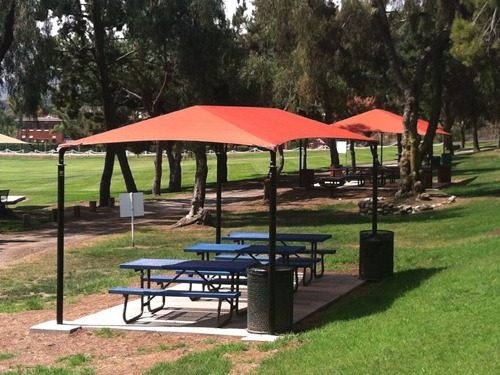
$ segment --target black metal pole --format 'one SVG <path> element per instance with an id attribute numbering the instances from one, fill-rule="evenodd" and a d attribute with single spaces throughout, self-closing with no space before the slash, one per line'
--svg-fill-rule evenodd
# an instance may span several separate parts
<path id="1" fill-rule="evenodd" d="M 373 158 L 373 175 L 372 182 L 373 180 L 372 195 L 372 234 L 375 235 L 377 234 L 377 226 L 378 202 L 378 164 L 377 149 L 376 145 L 371 149 L 373 150 L 372 154 Z"/>
<path id="2" fill-rule="evenodd" d="M 302 139 L 300 139 L 299 142 L 299 187 L 302 187 L 303 175 L 302 156 Z"/>
<path id="3" fill-rule="evenodd" d="M 67 149 L 62 147 L 59 151 L 58 178 L 58 194 L 57 217 L 58 226 L 57 237 L 57 295 L 56 318 L 57 324 L 63 324 L 64 285 L 64 210 L 65 190 L 64 192 L 65 184 L 65 174 L 64 155 Z"/>
<path id="4" fill-rule="evenodd" d="M 277 222 L 276 217 L 277 195 L 277 179 L 276 156 L 276 151 L 270 151 L 271 161 L 270 160 L 269 179 L 269 267 L 268 271 L 269 295 L 269 333 L 274 334 L 276 330 L 275 312 L 276 308 L 275 304 L 276 296 L 275 273 L 276 237 L 276 228 Z"/>
<path id="5" fill-rule="evenodd" d="M 380 162 L 382 166 L 383 163 L 383 140 L 384 134 L 382 131 L 380 134 L 380 151 L 381 149 L 380 158 Z"/>
<path id="6" fill-rule="evenodd" d="M 223 144 L 216 144 L 216 150 L 217 166 L 216 177 L 217 181 L 216 182 L 216 243 L 219 244 L 221 243 L 221 216 L 222 218 L 221 210 L 222 202 L 221 204 L 222 196 L 222 165 L 223 161 L 222 158 L 223 148 Z"/>

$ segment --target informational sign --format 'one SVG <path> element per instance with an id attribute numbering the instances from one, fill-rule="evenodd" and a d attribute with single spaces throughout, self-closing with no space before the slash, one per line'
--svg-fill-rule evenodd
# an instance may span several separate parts
<path id="1" fill-rule="evenodd" d="M 339 154 L 346 154 L 347 152 L 347 142 L 345 141 L 336 141 L 336 144 L 337 150 Z"/>
<path id="2" fill-rule="evenodd" d="M 143 192 L 137 193 L 124 193 L 120 194 L 120 217 L 131 217 L 132 246 L 135 247 L 134 236 L 134 217 L 144 216 L 144 203 Z"/>

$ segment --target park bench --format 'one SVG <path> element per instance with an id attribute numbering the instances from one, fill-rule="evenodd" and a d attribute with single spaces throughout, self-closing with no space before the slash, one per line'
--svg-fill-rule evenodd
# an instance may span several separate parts
<path id="1" fill-rule="evenodd" d="M 228 323 L 232 317 L 233 311 L 235 308 L 234 300 L 241 296 L 241 292 L 237 291 L 217 291 L 219 290 L 201 291 L 164 289 L 142 288 L 120 287 L 116 287 L 108 290 L 109 294 L 121 294 L 124 298 L 123 320 L 128 324 L 137 320 L 143 315 L 145 306 L 148 306 L 149 312 L 154 313 L 164 308 L 165 304 L 165 297 L 183 297 L 192 299 L 192 300 L 204 298 L 211 299 L 218 299 L 217 318 L 216 322 L 217 327 L 221 327 Z M 127 309 L 129 296 L 141 296 L 141 306 L 139 314 L 129 318 L 127 316 Z M 223 300 L 230 304 L 229 317 L 223 321 L 221 319 L 221 309 Z M 162 302 L 158 307 L 150 308 L 150 302 L 155 297 L 162 297 Z"/>
<path id="2" fill-rule="evenodd" d="M 15 196 L 9 195 L 10 191 L 10 189 L 0 189 L 0 212 L 4 210 L 5 210 L 7 205 L 13 205 L 18 203 L 26 199 L 26 197 L 24 196 Z"/>

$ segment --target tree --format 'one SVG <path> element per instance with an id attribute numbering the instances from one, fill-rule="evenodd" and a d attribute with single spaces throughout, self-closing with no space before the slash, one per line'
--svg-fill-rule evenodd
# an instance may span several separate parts
<path id="1" fill-rule="evenodd" d="M 5 1 L 5 0 L 0 2 L 1 9 L 7 9 L 3 16 L 0 20 L 3 26 L 2 31 L 3 31 L 0 37 L 0 75 L 2 71 L 2 66 L 1 64 L 6 54 L 13 42 L 14 38 L 15 13 L 16 7 L 16 0 L 11 0 Z"/>
<path id="2" fill-rule="evenodd" d="M 51 53 L 53 46 L 50 30 L 51 26 L 46 20 L 42 6 L 38 1 L 30 0 L 19 2 L 12 0 L 0 0 L 0 8 L 6 11 L 0 15 L 0 25 L 3 26 L 0 36 L 0 82 L 8 92 L 10 98 L 16 102 L 18 114 L 35 116 L 40 105 L 47 96 L 51 77 L 48 73 L 53 57 Z"/>
<path id="3" fill-rule="evenodd" d="M 128 52 L 122 50 L 123 46 L 119 39 L 119 33 L 123 26 L 123 11 L 121 2 L 106 3 L 101 0 L 96 0 L 84 3 L 53 0 L 47 4 L 53 11 L 53 15 L 61 21 L 61 26 L 58 31 L 59 48 L 58 53 L 58 63 L 55 67 L 58 73 L 59 84 L 53 98 L 60 108 L 66 107 L 71 119 L 77 115 L 80 108 L 86 104 L 94 110 L 101 109 L 103 124 L 106 130 L 115 129 L 127 121 L 128 112 L 119 104 L 124 101 L 119 89 L 119 80 L 121 61 Z M 116 144 L 108 144 L 100 186 L 100 206 L 109 206 L 111 181 L 115 158 L 119 161 L 128 193 L 137 190 L 127 159 L 124 145 Z"/>
<path id="4" fill-rule="evenodd" d="M 410 2 L 404 3 L 403 8 L 394 13 L 398 16 L 403 11 L 408 20 L 409 30 L 398 36 L 402 39 L 406 36 L 407 47 L 403 60 L 403 54 L 397 50 L 396 37 L 392 34 L 390 22 L 386 10 L 386 3 L 382 0 L 373 0 L 375 18 L 386 53 L 392 73 L 404 99 L 403 121 L 404 129 L 402 142 L 403 151 L 400 163 L 400 169 L 401 177 L 397 196 L 405 196 L 419 193 L 423 191 L 421 166 L 425 155 L 429 152 L 438 122 L 441 108 L 443 57 L 445 51 L 449 45 L 451 30 L 457 4 L 453 1 L 425 1 L 420 4 Z M 428 129 L 423 141 L 417 131 L 417 125 L 422 89 L 425 83 L 429 68 L 433 69 L 432 82 L 435 87 L 431 114 Z M 411 50 L 419 52 L 412 54 Z M 399 43 L 400 48 L 405 45 Z"/>
<path id="5" fill-rule="evenodd" d="M 474 147 L 477 151 L 479 147 L 477 139 L 477 127 L 480 123 L 489 121 L 494 122 L 500 120 L 500 104 L 498 100 L 498 92 L 500 92 L 500 75 L 498 67 L 500 63 L 500 2 L 495 0 L 472 0 L 462 3 L 453 26 L 451 36 L 453 43 L 451 54 L 457 61 L 456 65 L 461 64 L 461 70 L 467 72 L 467 77 L 471 77 L 468 85 L 474 90 L 467 93 L 477 110 L 469 116 L 462 116 L 462 120 L 466 123 L 470 123 L 473 130 L 474 142 Z M 460 106 L 455 107 L 457 112 L 462 112 L 463 108 L 470 108 L 470 103 L 464 103 L 459 104 L 469 104 L 464 107 Z M 500 133 L 498 146 L 500 147 Z"/>

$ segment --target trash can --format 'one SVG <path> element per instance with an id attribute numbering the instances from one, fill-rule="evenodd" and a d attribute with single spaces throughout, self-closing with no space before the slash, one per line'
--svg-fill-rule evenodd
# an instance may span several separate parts
<path id="1" fill-rule="evenodd" d="M 441 165 L 444 166 L 451 167 L 451 165 L 452 155 L 449 153 L 443 153 L 441 156 Z"/>
<path id="2" fill-rule="evenodd" d="M 359 278 L 363 280 L 372 281 L 379 281 L 393 274 L 394 262 L 394 231 L 378 230 L 375 235 L 371 229 L 366 231 L 360 231 L 360 243 L 359 266 Z"/>
<path id="3" fill-rule="evenodd" d="M 433 187 L 432 182 L 432 169 L 430 168 L 424 168 L 423 171 L 423 184 L 425 189 L 429 189 Z"/>
<path id="4" fill-rule="evenodd" d="M 308 169 L 303 169 L 300 175 L 301 179 L 300 183 L 301 182 L 300 186 L 306 188 L 312 188 L 314 185 L 314 170 Z"/>
<path id="5" fill-rule="evenodd" d="M 436 168 L 440 166 L 441 164 L 441 157 L 439 156 L 432 156 L 431 163 L 432 168 Z"/>
<path id="6" fill-rule="evenodd" d="M 451 181 L 451 166 L 447 166 L 441 165 L 443 166 L 438 167 L 438 183 L 450 183 Z"/>
<path id="7" fill-rule="evenodd" d="M 268 284 L 269 271 L 267 266 L 251 267 L 247 271 L 247 289 L 248 293 L 247 304 L 247 331 L 251 333 L 270 333 L 269 296 L 269 282 Z M 293 327 L 293 281 L 294 269 L 289 267 L 275 267 L 275 274 L 276 291 L 275 302 L 275 333 L 284 333 L 292 331 Z"/>

